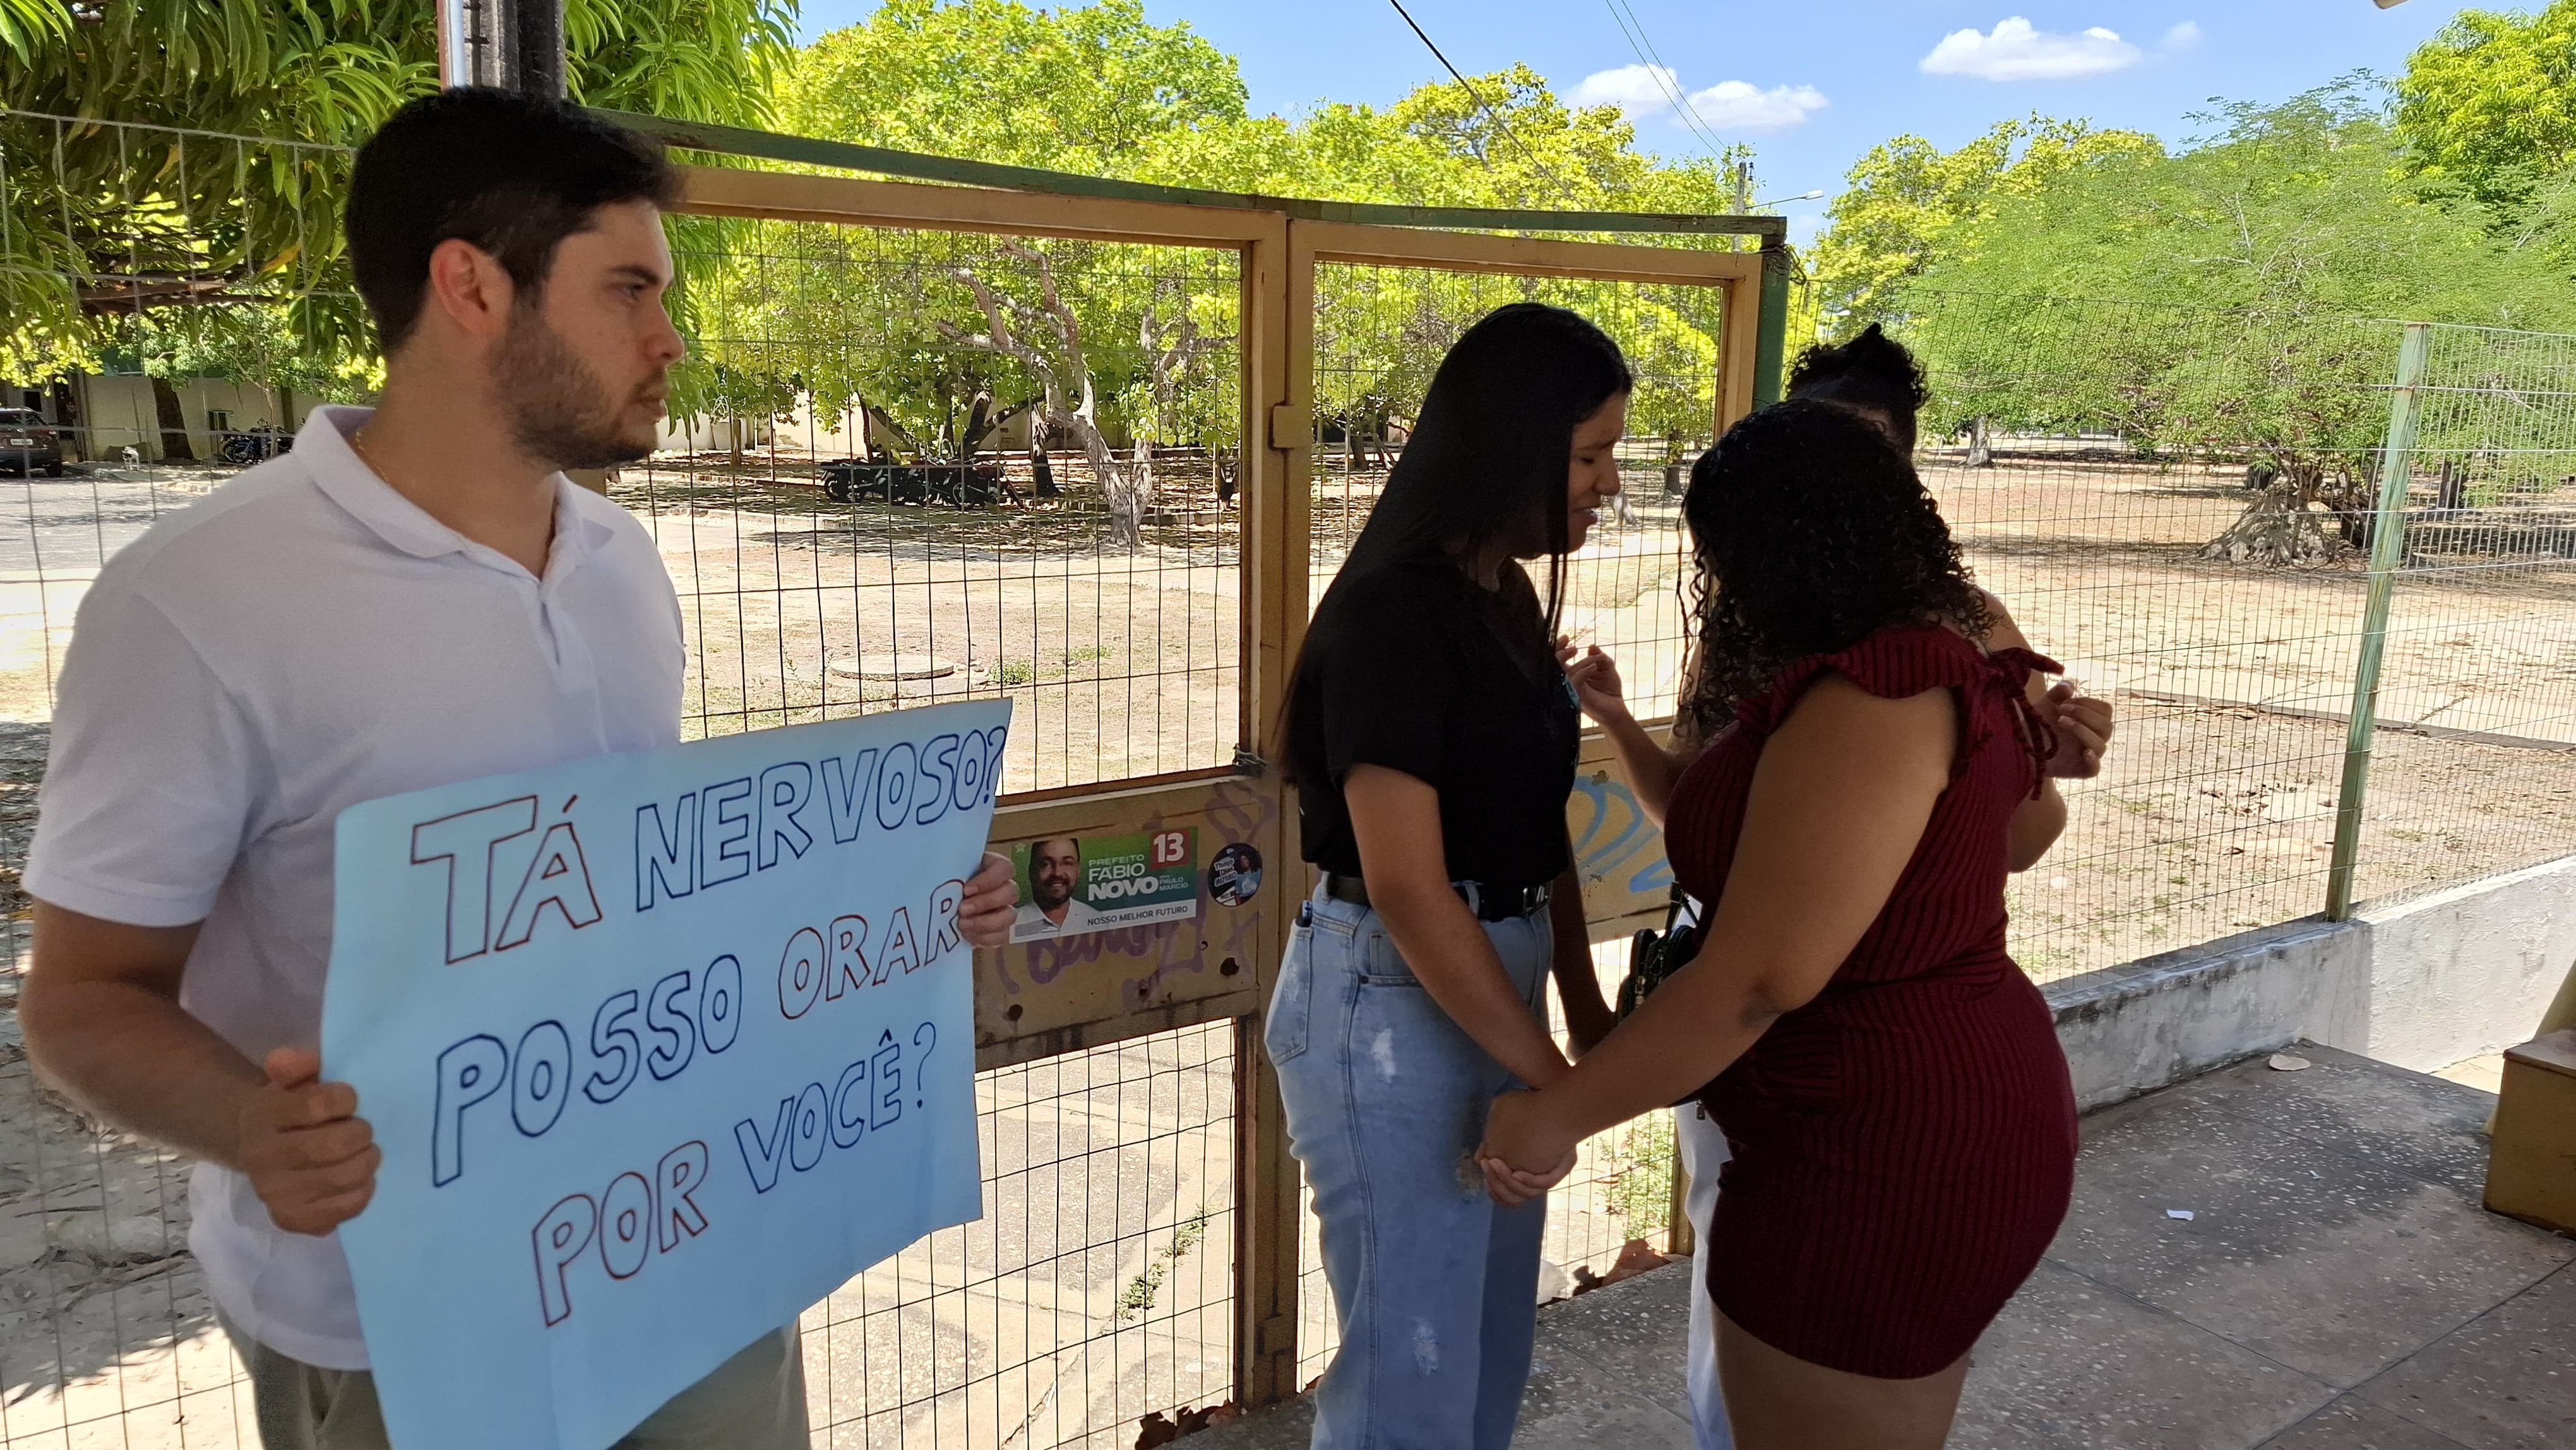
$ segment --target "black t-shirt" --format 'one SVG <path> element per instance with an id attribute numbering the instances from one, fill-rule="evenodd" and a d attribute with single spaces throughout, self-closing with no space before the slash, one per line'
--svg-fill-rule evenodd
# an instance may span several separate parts
<path id="1" fill-rule="evenodd" d="M 1307 632 L 1295 693 L 1298 756 L 1290 762 L 1298 782 L 1305 858 L 1329 871 L 1357 875 L 1362 867 L 1340 786 L 1351 768 L 1364 763 L 1394 769 L 1430 784 L 1438 791 L 1448 877 L 1512 890 L 1552 881 L 1568 866 L 1565 815 L 1576 763 L 1579 724 L 1573 692 L 1547 644 L 1526 586 L 1490 592 L 1445 560 L 1388 565 L 1339 589 L 1318 611 Z"/>

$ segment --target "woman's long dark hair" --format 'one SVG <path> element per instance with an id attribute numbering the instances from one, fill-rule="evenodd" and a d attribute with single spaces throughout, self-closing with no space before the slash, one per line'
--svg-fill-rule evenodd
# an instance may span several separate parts
<path id="1" fill-rule="evenodd" d="M 1886 433 L 1842 405 L 1792 399 L 1739 420 L 1696 464 L 1683 504 L 1698 567 L 1694 661 L 1678 713 L 1699 739 L 1710 739 L 1732 721 L 1738 703 L 1763 692 L 1786 665 L 1808 656 L 1842 651 L 1886 627 L 1946 620 L 1982 639 L 1992 621 L 1932 497 Z"/>
<path id="2" fill-rule="evenodd" d="M 1572 310 L 1525 301 L 1499 308 L 1472 325 L 1448 351 L 1429 385 L 1417 421 L 1367 522 L 1315 612 L 1322 618 L 1361 580 L 1393 566 L 1426 559 L 1451 559 L 1464 571 L 1491 547 L 1550 556 L 1548 592 L 1543 606 L 1526 571 L 1511 557 L 1503 561 L 1503 604 L 1522 600 L 1536 639 L 1544 646 L 1557 624 L 1568 543 L 1566 498 L 1573 431 L 1611 399 L 1632 390 L 1634 377 L 1615 341 Z M 1304 665 L 1301 651 L 1279 719 L 1277 756 L 1290 778 L 1307 745 L 1296 706 Z"/>

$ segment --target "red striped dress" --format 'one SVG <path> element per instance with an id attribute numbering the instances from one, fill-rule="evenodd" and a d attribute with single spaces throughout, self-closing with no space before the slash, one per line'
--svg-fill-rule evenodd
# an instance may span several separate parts
<path id="1" fill-rule="evenodd" d="M 1960 1359 L 2035 1266 L 2070 1204 L 2077 1127 L 2068 1070 L 2043 998 L 2006 952 L 2007 827 L 2013 812 L 2036 791 L 2045 731 L 2027 712 L 2022 693 L 2030 670 L 2056 667 L 2021 649 L 1986 654 L 1952 630 L 1929 626 L 1888 629 L 1843 652 L 1791 665 L 1675 784 L 1665 842 L 1678 881 L 1713 904 L 1727 879 L 1760 749 L 1815 679 L 1830 670 L 1887 699 L 1947 688 L 1960 702 L 1962 732 L 1952 777 L 1886 906 L 1816 1000 L 1781 1019 L 1701 1095 L 1732 1145 L 1710 1234 L 1710 1288 L 1717 1306 L 1766 1344 L 1813 1363 L 1883 1379 L 1927 1376 Z"/>

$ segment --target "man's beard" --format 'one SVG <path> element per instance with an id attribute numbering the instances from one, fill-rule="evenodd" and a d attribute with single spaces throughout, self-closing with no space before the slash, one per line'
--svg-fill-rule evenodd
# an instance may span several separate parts
<path id="1" fill-rule="evenodd" d="M 495 380 L 517 446 L 531 458 L 559 469 L 601 469 L 635 461 L 651 454 L 653 444 L 621 435 L 617 421 L 623 407 L 609 398 L 606 386 L 539 317 L 530 312 L 515 316 L 496 358 Z"/>

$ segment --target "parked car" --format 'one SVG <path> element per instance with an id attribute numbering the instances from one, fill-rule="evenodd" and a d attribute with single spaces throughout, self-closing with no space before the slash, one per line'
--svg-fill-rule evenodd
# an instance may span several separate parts
<path id="1" fill-rule="evenodd" d="M 0 467 L 19 476 L 29 476 L 40 466 L 49 476 L 60 477 L 65 471 L 59 432 L 34 410 L 25 408 L 0 408 Z"/>

